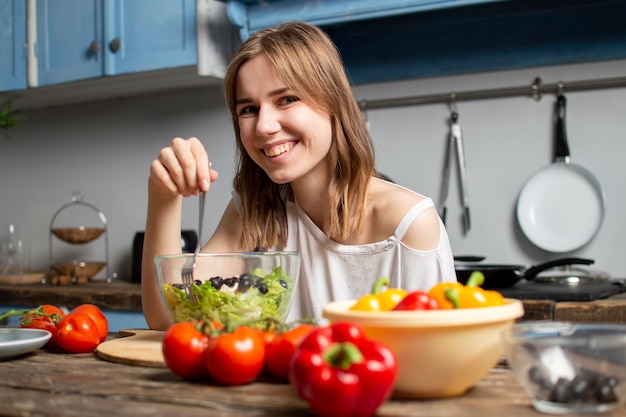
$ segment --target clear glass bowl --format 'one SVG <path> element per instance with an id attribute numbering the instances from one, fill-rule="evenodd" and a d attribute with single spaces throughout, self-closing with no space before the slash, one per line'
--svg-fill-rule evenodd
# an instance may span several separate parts
<path id="1" fill-rule="evenodd" d="M 173 322 L 196 320 L 213 321 L 224 324 L 228 321 L 234 322 L 249 321 L 261 318 L 272 318 L 284 323 L 292 302 L 298 282 L 300 266 L 300 255 L 296 252 L 247 252 L 243 253 L 200 253 L 197 258 L 192 291 L 197 296 L 197 303 L 193 302 L 183 290 L 181 270 L 194 254 L 155 256 L 156 273 L 163 299 L 170 313 Z"/>
<path id="2" fill-rule="evenodd" d="M 517 324 L 503 334 L 503 341 L 506 358 L 511 369 L 531 397 L 534 406 L 538 411 L 554 414 L 571 414 L 604 412 L 620 407 L 623 403 L 626 396 L 626 325 L 616 324 L 598 324 L 558 322 L 534 322 Z"/>

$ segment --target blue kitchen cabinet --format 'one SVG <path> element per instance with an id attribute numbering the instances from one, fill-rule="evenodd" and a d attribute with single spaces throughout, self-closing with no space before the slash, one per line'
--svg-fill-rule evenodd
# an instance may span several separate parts
<path id="1" fill-rule="evenodd" d="M 108 6 L 104 14 L 114 18 L 106 20 L 105 35 L 106 42 L 105 75 L 111 75 L 192 65 L 197 63 L 195 0 L 116 0 L 104 2 Z"/>
<path id="2" fill-rule="evenodd" d="M 26 88 L 27 84 L 27 45 L 26 47 L 27 21 L 26 2 L 23 0 L 0 0 L 0 92 L 17 90 Z"/>
<path id="3" fill-rule="evenodd" d="M 43 86 L 91 78 L 193 65 L 197 63 L 195 12 L 195 0 L 37 0 L 37 41 L 36 46 L 38 85 Z"/>
<path id="4" fill-rule="evenodd" d="M 626 32 L 624 24 L 626 13 L 626 0 L 591 1 L 587 0 L 290 0 L 221 0 L 226 3 L 229 20 L 238 27 L 243 40 L 256 31 L 285 21 L 302 20 L 318 25 L 333 39 L 340 51 L 351 80 L 354 84 L 504 70 L 551 65 L 558 65 L 626 58 Z"/>
<path id="5" fill-rule="evenodd" d="M 37 34 L 36 51 L 38 75 L 38 85 L 47 85 L 88 78 L 103 76 L 103 54 L 100 47 L 103 36 L 103 0 L 38 0 L 36 13 L 37 19 Z"/>
<path id="6" fill-rule="evenodd" d="M 252 33 L 281 22 L 292 20 L 303 20 L 319 26 L 325 26 L 340 23 L 370 19 L 376 19 L 462 6 L 503 1 L 508 0 L 224 0 L 227 4 L 229 17 L 233 23 L 241 28 L 241 36 L 244 40 Z"/>

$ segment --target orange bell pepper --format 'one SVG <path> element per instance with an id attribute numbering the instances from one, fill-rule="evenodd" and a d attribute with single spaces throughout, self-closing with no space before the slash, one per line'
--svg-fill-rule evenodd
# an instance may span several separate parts
<path id="1" fill-rule="evenodd" d="M 465 285 L 458 283 L 441 283 L 437 284 L 429 291 L 429 295 L 439 301 L 441 309 L 468 308 L 476 308 L 500 305 L 504 304 L 504 298 L 499 292 L 495 291 L 485 290 L 480 287 L 484 282 L 484 275 L 478 271 L 473 272 Z"/>
<path id="2" fill-rule="evenodd" d="M 453 303 L 446 296 L 446 292 L 451 289 L 457 289 L 463 286 L 462 284 L 457 282 L 443 282 L 435 285 L 428 291 L 428 295 L 439 303 L 440 309 L 454 309 L 455 307 Z"/>

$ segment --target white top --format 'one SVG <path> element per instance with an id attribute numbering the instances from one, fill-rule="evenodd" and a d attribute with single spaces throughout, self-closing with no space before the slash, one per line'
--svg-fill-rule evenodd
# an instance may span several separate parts
<path id="1" fill-rule="evenodd" d="M 288 234 L 288 241 L 284 250 L 301 252 L 301 264 L 297 292 L 287 320 L 290 321 L 305 317 L 314 318 L 321 323 L 326 321 L 321 317 L 323 306 L 332 301 L 357 299 L 371 292 L 373 283 L 378 277 L 387 276 L 390 280 L 390 287 L 410 290 L 428 290 L 436 283 L 444 281 L 456 281 L 453 256 L 445 228 L 440 219 L 440 242 L 434 250 L 422 251 L 411 249 L 401 242 L 411 223 L 425 210 L 435 206 L 430 198 L 426 198 L 411 208 L 398 225 L 393 235 L 383 241 L 361 245 L 343 245 L 329 239 L 297 204 L 291 202 L 287 204 Z M 238 199 L 235 195 L 236 204 Z"/>

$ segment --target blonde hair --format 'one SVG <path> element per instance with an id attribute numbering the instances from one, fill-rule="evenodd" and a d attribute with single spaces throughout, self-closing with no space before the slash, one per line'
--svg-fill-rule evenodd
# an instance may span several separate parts
<path id="1" fill-rule="evenodd" d="M 265 54 L 275 67 L 282 80 L 306 103 L 328 112 L 330 116 L 333 137 L 329 154 L 330 166 L 335 167 L 328 190 L 330 204 L 328 228 L 324 231 L 329 238 L 347 238 L 353 231 L 362 232 L 365 223 L 367 189 L 372 176 L 376 175 L 374 167 L 374 147 L 363 116 L 355 99 L 340 56 L 335 45 L 321 29 L 303 22 L 291 22 L 257 32 L 247 39 L 229 65 L 224 84 L 226 102 L 232 117 L 237 141 L 238 155 L 237 173 L 234 179 L 234 188 L 241 198 L 243 227 L 241 243 L 246 247 L 264 250 L 274 247 L 283 248 L 288 237 L 286 210 L 286 202 L 294 199 L 290 184 L 275 184 L 249 156 L 242 145 L 236 109 L 236 83 L 239 70 L 244 63 L 261 54 Z"/>

